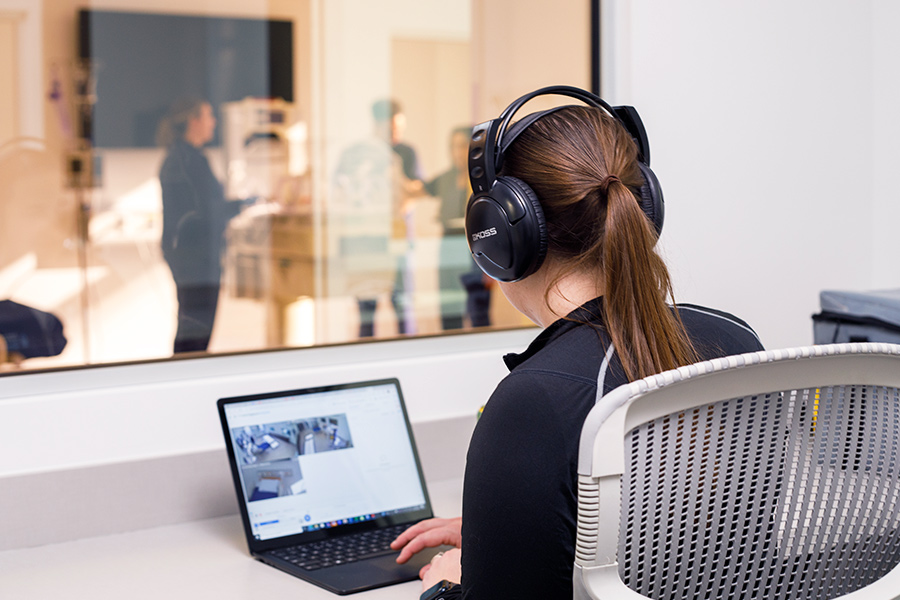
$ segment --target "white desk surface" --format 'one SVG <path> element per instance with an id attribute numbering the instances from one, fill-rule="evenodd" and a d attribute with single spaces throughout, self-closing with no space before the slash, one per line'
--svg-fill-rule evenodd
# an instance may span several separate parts
<path id="1" fill-rule="evenodd" d="M 239 515 L 230 516 L 32 548 L 0 552 L 0 596 L 5 600 L 29 600 L 59 598 L 154 600 L 200 599 L 243 600 L 250 598 L 274 597 L 335 600 L 338 596 L 253 559 L 248 552 Z M 435 514 L 448 517 L 459 515 L 461 506 L 461 479 L 428 483 Z M 416 599 L 421 590 L 421 582 L 415 581 L 347 596 L 358 600 Z"/>

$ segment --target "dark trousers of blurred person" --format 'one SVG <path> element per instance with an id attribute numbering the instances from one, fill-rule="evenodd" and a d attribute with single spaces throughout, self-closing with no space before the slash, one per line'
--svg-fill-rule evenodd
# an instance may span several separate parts
<path id="1" fill-rule="evenodd" d="M 483 273 L 479 270 L 475 269 L 461 276 L 460 280 L 466 291 L 466 312 L 469 317 L 473 327 L 487 327 L 491 325 L 490 314 L 490 304 L 491 292 L 489 288 L 485 285 Z"/>
<path id="2" fill-rule="evenodd" d="M 205 270 L 204 277 L 198 277 L 194 269 L 185 268 L 180 262 L 173 260 L 168 263 L 175 282 L 178 306 L 177 313 L 177 327 L 173 347 L 174 353 L 191 352 L 203 352 L 207 350 L 211 337 L 219 300 L 221 269 L 217 261 L 209 261 Z"/>
<path id="3" fill-rule="evenodd" d="M 177 328 L 173 348 L 174 353 L 193 352 L 203 352 L 207 350 L 210 341 L 216 314 L 219 295 L 219 285 L 178 284 L 176 279 L 178 307 Z"/>

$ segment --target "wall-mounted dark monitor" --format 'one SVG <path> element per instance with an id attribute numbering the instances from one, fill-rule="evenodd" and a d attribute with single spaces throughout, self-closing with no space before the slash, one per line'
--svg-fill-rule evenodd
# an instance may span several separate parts
<path id="1" fill-rule="evenodd" d="M 239 100 L 249 96 L 281 98 L 293 102 L 293 29 L 290 21 L 89 10 L 79 12 L 80 57 L 89 61 L 95 81 L 96 102 L 86 134 L 97 148 L 156 146 L 156 132 L 160 120 L 176 100 L 186 97 L 207 98 L 217 111 L 223 102 Z"/>

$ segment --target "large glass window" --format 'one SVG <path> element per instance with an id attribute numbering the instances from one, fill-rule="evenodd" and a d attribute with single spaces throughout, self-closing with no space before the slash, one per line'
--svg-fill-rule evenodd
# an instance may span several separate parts
<path id="1" fill-rule="evenodd" d="M 529 325 L 472 264 L 461 223 L 469 191 L 464 169 L 468 131 L 474 123 L 495 117 L 515 97 L 546 84 L 591 85 L 592 2 L 563 0 L 547 20 L 545 4 L 532 0 L 273 0 L 266 3 L 180 1 L 102 2 L 0 0 L 0 363 L 5 370 L 157 359 L 183 353 L 230 352 Z"/>

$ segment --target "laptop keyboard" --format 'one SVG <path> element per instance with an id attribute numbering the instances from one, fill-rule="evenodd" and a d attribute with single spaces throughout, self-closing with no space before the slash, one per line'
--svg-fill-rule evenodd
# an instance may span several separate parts
<path id="1" fill-rule="evenodd" d="M 307 570 L 314 570 L 396 552 L 388 545 L 410 525 L 406 524 L 344 536 L 273 550 L 269 554 Z"/>

